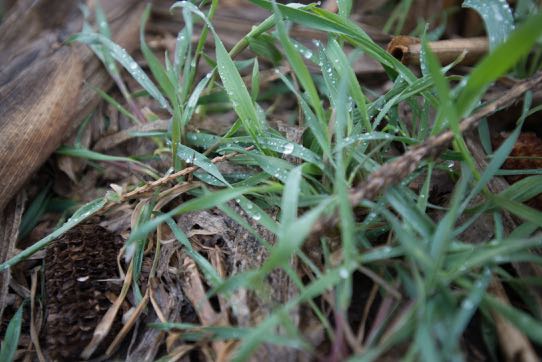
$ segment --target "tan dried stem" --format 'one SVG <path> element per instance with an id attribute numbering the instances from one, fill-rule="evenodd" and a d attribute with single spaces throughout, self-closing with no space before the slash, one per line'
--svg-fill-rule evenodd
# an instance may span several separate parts
<path id="1" fill-rule="evenodd" d="M 441 64 L 449 64 L 453 62 L 464 54 L 464 57 L 459 64 L 466 65 L 471 65 L 476 63 L 489 51 L 489 43 L 486 37 L 477 37 L 475 38 L 466 38 L 436 41 L 428 43 L 429 47 L 439 60 Z M 397 59 L 406 65 L 419 65 L 422 48 L 421 42 L 419 38 L 408 36 L 396 36 L 388 43 L 387 51 Z"/>
<path id="2" fill-rule="evenodd" d="M 146 184 L 131 191 L 121 194 L 117 201 L 111 201 L 102 208 L 102 213 L 108 210 L 115 205 L 125 202 L 132 199 L 142 198 L 147 196 L 155 190 L 176 180 L 177 178 L 188 175 L 198 170 L 199 166 L 189 166 L 175 173 L 163 177 L 159 179 Z M 211 160 L 212 163 L 217 163 L 225 161 L 239 155 L 239 152 L 234 152 L 216 157 Z M 250 146 L 243 149 L 246 151 L 250 151 L 254 149 L 254 146 Z"/>

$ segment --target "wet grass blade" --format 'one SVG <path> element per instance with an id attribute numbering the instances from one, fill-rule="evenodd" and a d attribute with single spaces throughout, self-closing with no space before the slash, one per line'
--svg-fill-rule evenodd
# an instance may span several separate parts
<path id="1" fill-rule="evenodd" d="M 22 261 L 47 246 L 50 242 L 59 237 L 72 228 L 87 219 L 100 210 L 105 205 L 107 200 L 104 198 L 99 198 L 84 205 L 80 208 L 60 227 L 31 246 L 27 248 L 15 256 L 6 261 L 0 265 L 0 271 L 4 270 Z"/>
<path id="2" fill-rule="evenodd" d="M 106 37 L 101 34 L 93 33 L 80 33 L 71 37 L 69 41 L 79 41 L 88 44 L 100 44 L 105 47 L 112 57 L 120 63 L 131 75 L 148 93 L 152 97 L 165 109 L 171 110 L 169 103 L 156 86 L 145 73 L 133 58 L 129 55 L 127 51 Z"/>
<path id="3" fill-rule="evenodd" d="M 309 71 L 303 59 L 288 36 L 284 22 L 279 8 L 276 6 L 274 7 L 276 27 L 278 32 L 278 36 L 286 56 L 295 75 L 307 94 L 308 101 L 320 122 L 325 122 L 325 116 L 321 101 Z M 306 53 L 305 56 L 310 58 L 313 53 Z"/>
<path id="4" fill-rule="evenodd" d="M 483 20 L 489 37 L 490 49 L 493 49 L 501 43 L 503 43 L 514 29 L 514 19 L 510 7 L 506 1 L 494 0 L 465 0 L 462 5 L 462 7 L 470 8 L 475 10 L 479 13 Z"/>
<path id="5" fill-rule="evenodd" d="M 490 84 L 507 71 L 531 50 L 533 45 L 542 34 L 542 12 L 532 16 L 521 25 L 518 29 L 511 33 L 508 39 L 500 45 L 477 65 L 472 71 L 468 77 L 457 98 L 456 105 L 457 113 L 461 117 L 469 113 L 479 100 L 482 95 Z"/>

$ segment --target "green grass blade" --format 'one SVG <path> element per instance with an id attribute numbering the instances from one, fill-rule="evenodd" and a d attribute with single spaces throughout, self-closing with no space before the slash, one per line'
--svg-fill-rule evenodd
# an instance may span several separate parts
<path id="1" fill-rule="evenodd" d="M 542 34 L 542 12 L 532 16 L 513 32 L 510 35 L 506 41 L 500 45 L 477 65 L 470 74 L 461 90 L 456 102 L 457 112 L 461 117 L 469 113 L 476 104 L 491 82 L 495 81 L 499 77 L 507 71 L 531 50 L 533 45 Z"/>
<path id="2" fill-rule="evenodd" d="M 169 99 L 172 104 L 178 101 L 175 90 L 175 87 L 162 64 L 147 45 L 145 39 L 145 27 L 150 15 L 151 5 L 149 3 L 143 12 L 140 28 L 140 48 L 155 79 L 162 90 Z"/>
<path id="3" fill-rule="evenodd" d="M 60 227 L 31 246 L 25 249 L 20 253 L 1 264 L 0 265 L 0 271 L 4 270 L 24 260 L 38 251 L 47 246 L 50 242 L 59 237 L 72 228 L 87 219 L 95 213 L 102 209 L 102 207 L 106 204 L 107 200 L 104 198 L 99 198 L 84 205 L 80 208 Z"/>
<path id="4" fill-rule="evenodd" d="M 195 250 L 185 234 L 177 225 L 171 217 L 166 220 L 167 225 L 169 226 L 175 237 L 184 247 L 185 252 L 191 257 L 198 266 L 203 273 L 207 281 L 212 286 L 216 286 L 222 283 L 222 279 L 214 268 L 209 261 Z"/>
<path id="5" fill-rule="evenodd" d="M 101 34 L 91 33 L 79 33 L 70 38 L 71 41 L 79 41 L 88 44 L 101 44 L 131 75 L 163 108 L 171 110 L 169 103 L 156 86 L 145 73 L 133 58 L 129 55 L 127 51 L 106 37 Z"/>
<path id="6" fill-rule="evenodd" d="M 307 94 L 309 104 L 310 104 L 320 122 L 325 122 L 325 116 L 321 101 L 309 71 L 303 59 L 288 36 L 282 16 L 278 7 L 274 7 L 276 27 L 278 32 L 278 36 L 285 53 L 285 54 L 294 73 Z"/>
<path id="7" fill-rule="evenodd" d="M 14 360 L 17 349 L 18 344 L 23 320 L 22 316 L 25 303 L 22 303 L 15 314 L 10 321 L 7 327 L 4 338 L 3 338 L 0 350 L 0 361 L 10 362 Z"/>
<path id="8" fill-rule="evenodd" d="M 501 43 L 503 43 L 514 29 L 514 19 L 510 7 L 506 1 L 494 0 L 465 0 L 462 5 L 462 7 L 471 8 L 477 11 L 483 19 L 489 39 L 490 49 L 493 49 Z"/>
<path id="9" fill-rule="evenodd" d="M 219 180 L 225 185 L 229 185 L 230 184 L 226 181 L 216 165 L 210 161 L 207 157 L 196 151 L 192 149 L 181 144 L 179 144 L 177 153 L 180 159 L 184 160 L 185 162 L 194 164 L 207 172 Z"/>
<path id="10" fill-rule="evenodd" d="M 298 166 L 291 170 L 286 180 L 284 191 L 282 195 L 280 225 L 279 234 L 282 238 L 287 237 L 286 231 L 288 230 L 291 224 L 297 219 L 298 201 L 300 190 L 300 184 L 302 177 L 302 167 Z"/>

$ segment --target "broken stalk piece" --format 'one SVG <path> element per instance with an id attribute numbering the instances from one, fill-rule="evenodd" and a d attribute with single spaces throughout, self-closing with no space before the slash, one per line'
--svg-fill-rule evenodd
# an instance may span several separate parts
<path id="1" fill-rule="evenodd" d="M 489 43 L 487 38 L 481 37 L 475 38 L 468 38 L 445 40 L 430 42 L 428 44 L 430 48 L 439 60 L 441 64 L 449 64 L 455 61 L 464 54 L 464 58 L 459 63 L 463 65 L 473 65 L 487 53 L 489 49 Z M 387 46 L 387 51 L 397 59 L 406 65 L 419 65 L 422 48 L 421 39 L 409 36 L 395 36 Z"/>

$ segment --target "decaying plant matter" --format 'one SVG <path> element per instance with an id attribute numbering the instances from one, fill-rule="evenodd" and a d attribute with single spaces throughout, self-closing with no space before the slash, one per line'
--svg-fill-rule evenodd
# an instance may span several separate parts
<path id="1" fill-rule="evenodd" d="M 70 360 L 79 359 L 81 353 L 90 342 L 98 324 L 119 294 L 121 283 L 117 263 L 117 256 L 122 245 L 122 239 L 117 235 L 108 231 L 99 225 L 86 223 L 72 229 L 56 240 L 47 248 L 45 258 L 45 288 L 46 318 L 45 341 L 47 351 L 54 360 Z M 116 320 L 114 330 L 120 330 L 120 320 Z"/>

